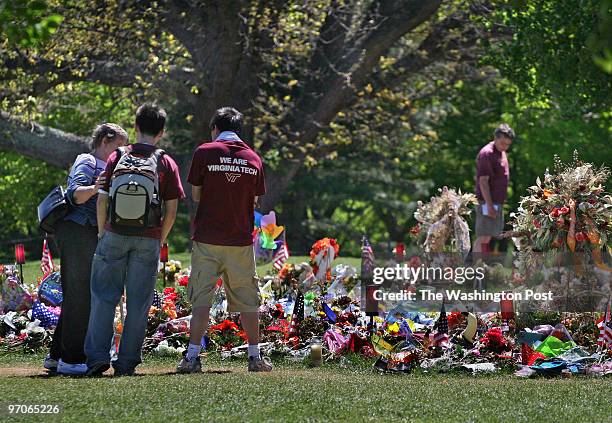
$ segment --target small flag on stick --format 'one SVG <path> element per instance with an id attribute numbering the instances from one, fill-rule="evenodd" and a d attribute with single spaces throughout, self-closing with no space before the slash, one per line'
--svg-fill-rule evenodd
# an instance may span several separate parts
<path id="1" fill-rule="evenodd" d="M 290 256 L 286 242 L 283 242 L 281 246 L 278 249 L 273 258 L 273 267 L 278 270 L 280 270 L 283 266 L 283 264 L 287 261 Z"/>
<path id="2" fill-rule="evenodd" d="M 362 239 L 361 260 L 361 273 L 362 277 L 368 276 L 372 276 L 374 267 L 374 262 L 375 258 L 374 255 L 373 250 L 365 234 Z"/>
<path id="3" fill-rule="evenodd" d="M 434 344 L 437 346 L 442 346 L 448 343 L 449 339 L 448 332 L 448 320 L 446 315 L 444 301 L 441 308 L 440 315 L 434 327 L 436 331 L 434 335 Z"/>
<path id="4" fill-rule="evenodd" d="M 297 297 L 293 310 L 291 321 L 288 333 L 289 337 L 297 335 L 298 331 L 298 326 L 300 322 L 304 319 L 304 295 L 300 292 Z"/>
<path id="5" fill-rule="evenodd" d="M 597 342 L 598 346 L 608 346 L 612 349 L 612 323 L 611 308 L 610 301 L 608 301 L 605 314 L 602 320 L 597 324 L 600 330 L 598 340 Z"/>
<path id="6" fill-rule="evenodd" d="M 46 237 L 43 242 L 43 246 L 41 262 L 40 267 L 43 274 L 46 275 L 53 272 L 54 268 L 52 256 L 47 243 Z"/>

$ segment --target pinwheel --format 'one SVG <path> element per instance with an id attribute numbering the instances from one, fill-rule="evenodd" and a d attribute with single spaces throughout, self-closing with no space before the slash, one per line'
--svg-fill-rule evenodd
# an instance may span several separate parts
<path id="1" fill-rule="evenodd" d="M 259 235 L 260 244 L 262 248 L 271 249 L 276 249 L 277 247 L 275 240 L 284 230 L 284 226 L 278 226 L 276 223 L 276 216 L 274 211 L 272 211 L 266 215 L 261 216 L 259 222 L 260 224 L 258 229 Z M 256 224 L 257 222 L 257 215 L 256 217 Z"/>

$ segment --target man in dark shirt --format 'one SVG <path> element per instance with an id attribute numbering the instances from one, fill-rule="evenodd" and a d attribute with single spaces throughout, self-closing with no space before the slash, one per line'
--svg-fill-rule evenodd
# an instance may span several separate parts
<path id="1" fill-rule="evenodd" d="M 109 345 L 112 341 L 115 310 L 125 289 L 127 308 L 127 316 L 124 323 L 117 360 L 113 364 L 115 375 L 131 375 L 141 360 L 141 352 L 158 269 L 160 244 L 164 243 L 174 223 L 179 200 L 185 198 L 177 165 L 169 155 L 163 154 L 159 159 L 155 173 L 158 180 L 155 193 L 163 206 L 163 217 L 136 231 L 127 233 L 122 228 L 114 226 L 108 217 L 108 206 L 112 201 L 112 189 L 115 170 L 122 156 L 116 151 L 108 157 L 105 183 L 99 191 L 97 204 L 98 244 L 93 260 L 91 275 L 91 310 L 88 330 L 85 342 L 85 352 L 87 356 L 88 375 L 99 376 L 110 367 Z M 156 104 L 144 104 L 137 109 L 135 123 L 136 143 L 127 147 L 126 155 L 144 158 L 152 156 L 156 152 L 158 143 L 164 135 L 166 112 Z"/>
<path id="2" fill-rule="evenodd" d="M 476 210 L 476 237 L 473 247 L 473 253 L 489 253 L 489 243 L 492 237 L 498 235 L 503 229 L 504 224 L 503 209 L 503 204 L 506 199 L 509 180 L 509 166 L 506 152 L 509 148 L 515 136 L 514 131 L 506 124 L 500 124 L 494 133 L 494 140 L 485 145 L 479 152 L 477 159 L 476 186 L 476 195 L 479 203 Z"/>
<path id="3" fill-rule="evenodd" d="M 217 110 L 210 123 L 212 142 L 200 145 L 194 153 L 188 180 L 192 185 L 192 197 L 198 204 L 194 225 L 191 275 L 188 287 L 188 293 L 193 309 L 190 325 L 190 342 L 186 354 L 177 367 L 178 373 L 192 373 L 202 371 L 199 357 L 201 340 L 208 327 L 209 312 L 215 292 L 217 279 L 221 276 L 228 302 L 228 312 L 241 312 L 241 322 L 248 339 L 249 371 L 270 371 L 272 367 L 268 359 L 261 356 L 259 349 L 259 331 L 258 312 L 260 301 L 253 246 L 254 204 L 259 196 L 265 194 L 265 182 L 262 162 L 259 156 L 238 137 L 242 126 L 242 114 L 232 107 L 224 107 Z"/>

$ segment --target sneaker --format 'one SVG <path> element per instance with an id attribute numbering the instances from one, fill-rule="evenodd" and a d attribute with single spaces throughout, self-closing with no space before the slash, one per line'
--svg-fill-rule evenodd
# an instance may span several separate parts
<path id="1" fill-rule="evenodd" d="M 266 357 L 261 356 L 259 357 L 249 357 L 248 370 L 250 372 L 268 372 L 272 371 L 273 366 L 272 365 L 270 359 Z"/>
<path id="2" fill-rule="evenodd" d="M 88 367 L 86 374 L 87 376 L 96 377 L 102 376 L 103 373 L 110 368 L 110 364 L 105 362 L 100 362 L 95 364 L 90 367 Z"/>
<path id="3" fill-rule="evenodd" d="M 45 359 L 43 365 L 44 368 L 48 370 L 55 371 L 57 370 L 58 364 L 58 360 L 53 359 L 49 354 L 45 357 Z"/>
<path id="4" fill-rule="evenodd" d="M 88 369 L 86 364 L 84 363 L 72 364 L 63 362 L 60 358 L 57 368 L 57 373 L 67 375 L 84 375 Z"/>
<path id="5" fill-rule="evenodd" d="M 200 357 L 197 357 L 193 359 L 188 359 L 184 356 L 177 366 L 176 371 L 177 373 L 181 374 L 198 373 L 202 371 L 202 367 Z"/>

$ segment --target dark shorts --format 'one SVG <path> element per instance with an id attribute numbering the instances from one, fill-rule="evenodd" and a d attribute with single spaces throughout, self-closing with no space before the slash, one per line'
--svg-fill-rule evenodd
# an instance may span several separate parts
<path id="1" fill-rule="evenodd" d="M 478 204 L 476 208 L 476 218 L 475 231 L 476 237 L 485 236 L 496 236 L 502 232 L 504 227 L 503 205 L 501 205 L 496 218 L 491 218 L 482 214 L 482 204 Z"/>

